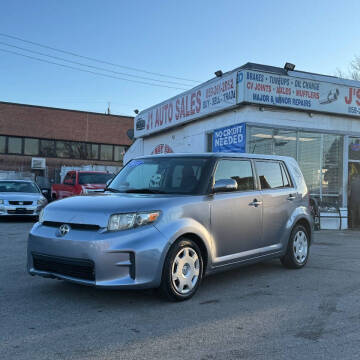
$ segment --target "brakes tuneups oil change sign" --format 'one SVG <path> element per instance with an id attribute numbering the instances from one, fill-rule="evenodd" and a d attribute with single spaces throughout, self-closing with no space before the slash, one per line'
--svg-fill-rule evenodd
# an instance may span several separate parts
<path id="1" fill-rule="evenodd" d="M 254 103 L 275 106 L 286 107 L 304 110 L 325 112 L 356 116 L 360 116 L 360 88 L 343 85 L 341 84 L 290 76 L 281 76 L 269 73 L 255 71 L 243 70 L 238 73 L 237 81 L 238 85 L 238 103 Z"/>
<path id="2" fill-rule="evenodd" d="M 236 72 L 217 78 L 211 80 L 190 90 L 148 109 L 143 111 L 134 118 L 134 133 L 136 138 L 140 137 L 191 121 L 212 113 L 218 112 L 236 105 Z"/>

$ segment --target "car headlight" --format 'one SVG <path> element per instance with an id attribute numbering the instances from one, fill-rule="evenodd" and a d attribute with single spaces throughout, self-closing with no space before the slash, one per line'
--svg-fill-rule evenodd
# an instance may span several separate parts
<path id="1" fill-rule="evenodd" d="M 149 224 L 155 222 L 158 218 L 161 212 L 157 211 L 153 211 L 151 212 L 132 213 L 122 214 L 115 214 L 110 216 L 108 224 L 108 231 L 117 231 L 129 229 Z"/>
<path id="2" fill-rule="evenodd" d="M 41 209 L 41 210 L 38 217 L 38 221 L 39 223 L 43 223 L 44 219 L 44 209 Z"/>
<path id="3" fill-rule="evenodd" d="M 37 200 L 37 205 L 44 205 L 46 203 L 46 199 L 44 198 L 40 198 L 42 199 Z"/>

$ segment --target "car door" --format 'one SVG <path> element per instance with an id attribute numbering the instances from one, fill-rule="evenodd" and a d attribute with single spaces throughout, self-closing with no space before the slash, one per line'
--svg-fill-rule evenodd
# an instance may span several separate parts
<path id="1" fill-rule="evenodd" d="M 76 180 L 76 173 L 74 172 L 70 172 L 65 176 L 63 184 L 61 188 L 61 198 L 69 197 L 70 196 L 75 195 L 73 194 L 73 190 Z"/>
<path id="2" fill-rule="evenodd" d="M 261 195 L 260 191 L 256 189 L 252 161 L 248 159 L 222 159 L 218 161 L 214 176 L 214 181 L 225 179 L 235 179 L 239 187 L 237 191 L 215 193 L 212 198 L 211 205 L 211 229 L 216 249 L 216 262 L 229 261 L 234 261 L 235 258 L 251 255 L 250 253 L 243 253 L 260 247 L 261 241 L 261 230 L 262 216 Z"/>
<path id="3" fill-rule="evenodd" d="M 262 223 L 263 229 L 262 246 L 265 247 L 276 245 L 279 249 L 285 233 L 286 227 L 291 215 L 295 209 L 298 201 L 298 194 L 293 186 L 286 168 L 283 162 L 270 160 L 255 160 L 256 170 L 262 194 L 263 219 Z"/>

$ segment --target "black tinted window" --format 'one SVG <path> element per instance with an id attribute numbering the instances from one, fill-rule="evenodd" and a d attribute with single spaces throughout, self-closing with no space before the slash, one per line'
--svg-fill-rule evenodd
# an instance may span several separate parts
<path id="1" fill-rule="evenodd" d="M 279 162 L 269 161 L 257 161 L 256 164 L 257 172 L 260 179 L 261 189 L 269 189 L 280 188 L 284 186 L 282 173 Z"/>
<path id="2" fill-rule="evenodd" d="M 243 190 L 241 191 L 250 190 L 254 190 L 254 182 L 251 164 L 250 160 L 220 160 L 217 167 L 215 175 L 215 182 L 222 179 L 233 179 L 237 182 L 238 186 L 238 190 Z"/>
<path id="3" fill-rule="evenodd" d="M 80 173 L 79 176 L 79 184 L 106 184 L 107 181 L 113 178 L 113 174 L 99 173 Z"/>

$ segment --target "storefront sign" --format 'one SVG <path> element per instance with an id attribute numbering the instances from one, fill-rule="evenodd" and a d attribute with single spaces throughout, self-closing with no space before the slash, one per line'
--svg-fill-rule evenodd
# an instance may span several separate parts
<path id="1" fill-rule="evenodd" d="M 287 107 L 299 109 L 351 115 L 360 117 L 360 88 L 346 86 L 346 85 L 289 76 L 280 76 L 275 74 L 244 70 L 238 73 L 237 81 L 238 83 L 238 103 L 247 102 L 274 106 Z"/>
<path id="2" fill-rule="evenodd" d="M 215 130 L 213 134 L 213 144 L 212 148 L 213 152 L 236 152 L 241 153 L 246 152 L 246 123 L 241 123 L 239 124 Z"/>
<path id="3" fill-rule="evenodd" d="M 214 79 L 171 99 L 142 112 L 134 119 L 135 138 L 143 136 L 174 126 L 197 119 L 211 113 L 217 112 L 236 105 L 236 72 L 229 75 Z"/>
<path id="4" fill-rule="evenodd" d="M 156 146 L 151 153 L 151 155 L 158 154 L 163 154 L 172 153 L 174 152 L 171 147 L 167 144 L 160 144 Z"/>

